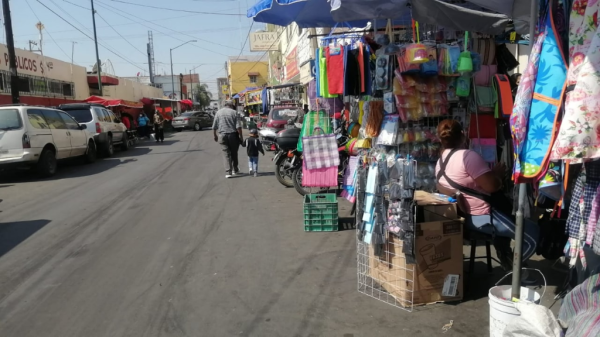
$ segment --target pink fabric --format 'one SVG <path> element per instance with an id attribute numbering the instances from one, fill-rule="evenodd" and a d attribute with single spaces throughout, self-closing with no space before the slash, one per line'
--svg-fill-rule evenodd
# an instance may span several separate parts
<path id="1" fill-rule="evenodd" d="M 475 73 L 475 83 L 477 86 L 481 86 L 488 87 L 492 86 L 492 80 L 493 76 L 495 76 L 497 72 L 497 66 L 495 65 L 483 65 L 482 67 L 481 65 L 481 69 L 479 72 Z"/>
<path id="2" fill-rule="evenodd" d="M 475 180 L 484 174 L 491 171 L 488 165 L 478 153 L 470 150 L 459 150 L 451 157 L 446 167 L 446 174 L 453 181 L 462 186 L 485 193 L 482 189 L 479 188 Z M 473 215 L 483 215 L 490 214 L 490 205 L 483 201 L 477 198 L 463 194 L 464 200 L 459 203 L 459 206 L 463 212 Z M 446 179 L 442 176 L 438 183 L 443 186 L 449 189 L 453 189 L 448 183 Z M 444 150 L 441 158 L 442 162 L 446 157 L 450 150 Z M 438 161 L 436 168 L 436 176 L 440 169 L 440 162 Z"/>
<path id="3" fill-rule="evenodd" d="M 328 187 L 337 186 L 338 184 L 337 175 L 338 177 L 338 167 L 336 166 L 324 168 L 310 170 L 306 168 L 305 162 L 303 162 L 302 181 L 302 185 L 306 187 Z"/>

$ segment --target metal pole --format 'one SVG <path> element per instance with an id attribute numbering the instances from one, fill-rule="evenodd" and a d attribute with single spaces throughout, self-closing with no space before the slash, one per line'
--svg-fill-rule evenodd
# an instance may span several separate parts
<path id="1" fill-rule="evenodd" d="M 527 193 L 527 187 L 525 183 L 519 184 L 518 197 L 518 208 L 516 213 L 515 240 L 515 245 L 513 255 L 512 293 L 511 294 L 512 299 L 520 300 L 521 280 L 522 254 L 522 249 L 524 233 L 524 215 L 523 211 Z M 529 42 L 530 46 L 533 46 L 535 37 L 535 29 L 537 21 L 537 0 L 531 0 L 530 27 L 529 31 L 530 37 Z"/>
<path id="2" fill-rule="evenodd" d="M 97 63 L 97 67 L 98 87 L 100 96 L 104 95 L 103 94 L 102 84 L 101 77 L 101 61 L 100 63 L 98 44 L 96 28 L 95 17 L 94 1 L 92 0 L 91 1 L 91 7 L 93 23 L 94 40 Z"/>
<path id="3" fill-rule="evenodd" d="M 170 49 L 170 61 L 171 73 L 172 85 L 172 89 L 173 93 L 171 99 L 175 99 L 175 91 L 174 80 L 173 69 L 172 52 L 173 49 Z"/>
<path id="4" fill-rule="evenodd" d="M 11 96 L 13 104 L 20 104 L 19 83 L 17 71 L 17 64 L 14 44 L 14 40 L 13 36 L 11 15 L 10 11 L 9 0 L 2 0 L 3 13 L 5 24 L 5 29 L 7 45 L 9 61 L 9 68 L 11 76 L 10 80 L 11 86 Z"/>

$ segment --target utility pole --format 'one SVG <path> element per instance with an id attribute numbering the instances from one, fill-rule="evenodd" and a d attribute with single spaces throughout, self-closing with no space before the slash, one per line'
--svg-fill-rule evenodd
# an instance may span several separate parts
<path id="1" fill-rule="evenodd" d="M 91 0 L 91 9 L 92 13 L 93 25 L 94 38 L 97 63 L 98 84 L 99 94 L 101 97 L 103 94 L 102 88 L 101 71 L 101 61 L 100 63 L 98 44 L 96 29 L 95 17 L 94 0 Z"/>
<path id="2" fill-rule="evenodd" d="M 19 84 L 17 70 L 17 66 L 13 35 L 11 15 L 10 11 L 9 0 L 2 0 L 3 15 L 4 17 L 6 36 L 8 53 L 9 61 L 9 68 L 11 76 L 10 80 L 11 86 L 11 95 L 13 104 L 20 104 L 19 88 Z"/>

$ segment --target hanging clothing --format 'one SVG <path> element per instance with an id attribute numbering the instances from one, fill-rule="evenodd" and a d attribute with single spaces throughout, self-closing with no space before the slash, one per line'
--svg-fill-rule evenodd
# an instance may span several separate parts
<path id="1" fill-rule="evenodd" d="M 338 97 L 334 94 L 330 94 L 329 88 L 328 73 L 328 69 L 326 55 L 325 56 L 326 49 L 318 49 L 319 57 L 319 97 L 327 98 Z"/>
<path id="2" fill-rule="evenodd" d="M 326 66 L 328 86 L 328 93 L 334 95 L 343 94 L 344 86 L 344 46 L 340 46 L 336 47 L 325 47 L 326 55 Z"/>
<path id="3" fill-rule="evenodd" d="M 600 27 L 598 23 L 598 17 L 600 10 L 600 1 L 574 0 L 570 17 L 569 52 L 570 65 L 567 77 L 567 93 L 565 101 L 565 112 L 558 135 L 551 154 L 551 159 L 569 159 L 573 162 L 579 162 L 586 158 L 600 158 L 600 72 Z"/>
<path id="4" fill-rule="evenodd" d="M 344 72 L 343 76 L 344 82 L 344 96 L 356 96 L 360 95 L 361 91 L 361 82 L 360 67 L 358 59 L 359 55 L 359 49 L 351 49 L 348 45 L 344 49 Z"/>

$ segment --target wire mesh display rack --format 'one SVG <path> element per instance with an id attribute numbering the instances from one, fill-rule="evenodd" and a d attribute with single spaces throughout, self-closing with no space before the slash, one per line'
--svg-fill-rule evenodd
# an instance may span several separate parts
<path id="1" fill-rule="evenodd" d="M 377 253 L 374 245 L 368 244 L 357 238 L 357 267 L 358 289 L 359 292 L 383 302 L 407 311 L 413 312 L 414 284 L 414 265 L 408 264 L 402 250 L 403 245 L 401 240 L 396 239 L 392 234 L 387 234 L 385 242 Z"/>

